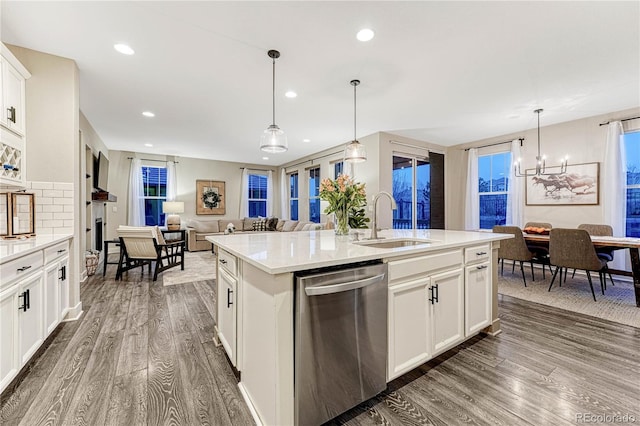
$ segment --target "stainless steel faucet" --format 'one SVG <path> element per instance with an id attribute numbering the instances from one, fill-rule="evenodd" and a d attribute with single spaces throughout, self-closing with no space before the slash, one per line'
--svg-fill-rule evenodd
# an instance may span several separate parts
<path id="1" fill-rule="evenodd" d="M 391 206 L 392 210 L 397 210 L 397 205 L 392 195 L 385 191 L 381 191 L 375 195 L 373 199 L 373 208 L 371 225 L 372 229 L 370 237 L 367 239 L 379 239 L 384 237 L 377 237 L 377 203 L 380 196 L 384 195 L 388 197 L 391 202 Z"/>

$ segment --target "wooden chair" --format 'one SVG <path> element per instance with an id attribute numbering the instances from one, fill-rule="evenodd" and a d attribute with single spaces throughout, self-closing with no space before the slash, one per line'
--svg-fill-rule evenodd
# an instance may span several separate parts
<path id="1" fill-rule="evenodd" d="M 562 268 L 567 268 L 582 269 L 586 271 L 592 294 L 594 301 L 596 301 L 595 293 L 593 287 L 590 271 L 598 271 L 602 293 L 604 296 L 604 288 L 603 281 L 606 264 L 606 261 L 598 257 L 588 232 L 583 229 L 569 229 L 557 228 L 550 231 L 549 248 L 550 258 L 551 264 L 556 266 L 554 274 L 548 290 L 550 292 L 559 270 L 562 278 Z"/>
<path id="2" fill-rule="evenodd" d="M 534 254 L 528 249 L 521 229 L 516 226 L 503 226 L 497 225 L 492 228 L 494 233 L 502 233 L 515 235 L 513 239 L 500 240 L 500 245 L 498 253 L 498 260 L 502 262 L 501 269 L 501 275 L 503 275 L 504 265 L 504 261 L 505 259 L 514 261 L 513 265 L 514 269 L 516 260 L 520 263 L 520 267 L 525 287 L 527 286 L 523 265 L 523 262 L 530 262 L 531 265 L 532 281 L 535 281 L 533 265 Z"/>
<path id="3" fill-rule="evenodd" d="M 613 236 L 613 229 L 611 226 L 602 224 L 580 224 L 577 229 L 583 229 L 587 231 L 591 236 Z M 609 262 L 613 261 L 614 257 L 613 249 L 609 248 L 596 248 L 596 253 L 600 258 Z M 608 269 L 608 264 L 606 267 L 606 271 L 611 281 L 612 285 L 615 285 L 614 281 L 611 274 Z M 572 275 L 572 279 L 575 275 L 575 268 Z M 604 282 L 605 291 L 606 289 L 606 279 Z"/>
<path id="4" fill-rule="evenodd" d="M 182 270 L 184 270 L 184 253 L 185 241 L 177 241 L 169 243 L 165 243 L 162 233 L 157 226 L 134 227 L 128 226 L 120 226 L 117 231 L 121 246 L 120 256 L 118 264 L 118 270 L 116 274 L 116 279 L 121 279 L 124 272 L 137 267 L 141 267 L 143 272 L 146 264 L 151 272 L 151 263 L 155 261 L 155 269 L 153 277 L 153 281 L 157 280 L 158 273 L 175 266 L 180 265 Z"/>

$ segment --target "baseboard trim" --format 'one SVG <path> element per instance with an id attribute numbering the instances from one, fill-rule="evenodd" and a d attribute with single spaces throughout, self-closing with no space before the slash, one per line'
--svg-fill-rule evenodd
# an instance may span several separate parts
<path id="1" fill-rule="evenodd" d="M 80 282 L 82 282 L 86 281 L 88 277 L 87 272 L 86 270 L 83 270 L 80 277 Z"/>
<path id="2" fill-rule="evenodd" d="M 263 424 L 244 386 L 243 383 L 238 383 L 238 387 L 243 398 L 248 407 L 252 417 L 257 425 L 255 426 L 263 426 Z"/>
<path id="3" fill-rule="evenodd" d="M 484 330 L 483 331 L 490 335 L 494 337 L 498 335 L 502 332 L 501 328 L 500 319 L 498 318 L 494 320 L 493 320 L 492 324 Z"/>
<path id="4" fill-rule="evenodd" d="M 65 318 L 63 321 L 66 322 L 79 320 L 78 319 L 82 316 L 83 312 L 82 307 L 82 303 L 81 301 L 74 307 L 69 309 Z"/>

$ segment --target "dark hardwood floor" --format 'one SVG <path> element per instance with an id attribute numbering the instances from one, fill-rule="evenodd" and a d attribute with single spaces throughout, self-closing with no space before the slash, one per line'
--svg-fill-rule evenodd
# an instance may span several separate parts
<path id="1" fill-rule="evenodd" d="M 208 281 L 164 287 L 160 278 L 155 283 L 137 270 L 130 272 L 123 282 L 114 281 L 113 271 L 104 279 L 97 274 L 81 285 L 84 314 L 80 320 L 61 324 L 28 370 L 0 398 L 0 424 L 5 425 L 145 425 L 169 424 L 180 425 L 248 425 L 253 423 L 222 349 L 213 343 L 215 297 L 214 282 Z M 630 415 L 640 423 L 640 329 L 609 322 L 508 297 L 500 297 L 500 305 L 503 333 L 496 337 L 478 336 L 390 383 L 386 391 L 335 419 L 331 424 L 438 425 L 476 424 L 521 425 L 551 425 L 576 424 L 579 416 L 610 416 L 606 420 Z"/>

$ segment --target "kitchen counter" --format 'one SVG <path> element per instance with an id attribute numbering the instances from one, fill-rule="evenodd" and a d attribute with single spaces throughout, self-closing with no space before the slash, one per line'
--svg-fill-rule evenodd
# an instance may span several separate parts
<path id="1" fill-rule="evenodd" d="M 20 239 L 4 240 L 0 241 L 0 264 L 8 262 L 23 256 L 56 244 L 57 243 L 67 240 L 74 236 L 71 234 L 44 234 L 22 240 Z"/>
<path id="2" fill-rule="evenodd" d="M 207 240 L 235 255 L 252 265 L 269 274 L 276 274 L 377 259 L 411 255 L 450 248 L 481 244 L 513 237 L 507 234 L 427 229 L 428 230 L 382 230 L 377 234 L 385 239 L 407 238 L 432 240 L 430 244 L 393 248 L 377 248 L 356 244 L 346 238 L 342 239 L 336 237 L 333 230 L 302 232 L 288 232 L 250 233 L 208 236 Z M 370 229 L 360 231 L 360 240 L 370 235 Z"/>

